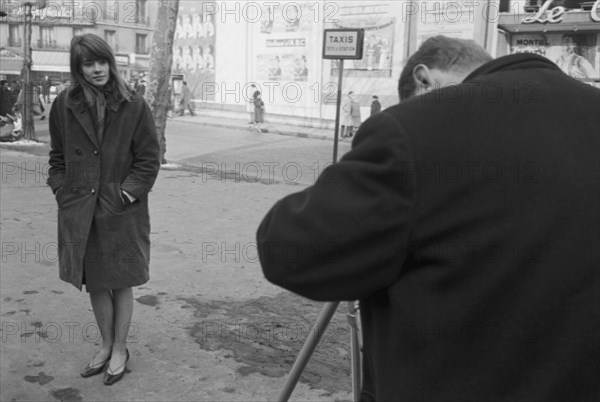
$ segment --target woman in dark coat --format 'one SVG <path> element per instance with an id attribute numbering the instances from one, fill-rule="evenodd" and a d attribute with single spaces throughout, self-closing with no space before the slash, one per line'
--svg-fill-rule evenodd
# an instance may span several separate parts
<path id="1" fill-rule="evenodd" d="M 104 40 L 92 33 L 72 38 L 70 54 L 70 65 L 73 85 L 60 93 L 52 106 L 50 118 L 51 151 L 48 183 L 54 192 L 58 206 L 58 237 L 60 278 L 81 289 L 85 283 L 103 341 L 102 346 L 81 374 L 85 377 L 101 373 L 106 366 L 105 384 L 110 385 L 122 379 L 129 356 L 126 345 L 133 307 L 132 287 L 141 285 L 149 280 L 150 231 L 148 196 L 159 171 L 159 147 L 150 110 L 142 98 L 136 97 L 119 76 L 113 52 Z"/>

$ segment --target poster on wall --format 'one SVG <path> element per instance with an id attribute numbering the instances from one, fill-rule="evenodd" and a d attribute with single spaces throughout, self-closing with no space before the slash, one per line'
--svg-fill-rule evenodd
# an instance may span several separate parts
<path id="1" fill-rule="evenodd" d="M 363 58 L 360 60 L 346 60 L 344 64 L 344 70 L 356 70 L 349 75 L 358 76 L 364 75 L 369 77 L 380 76 L 391 76 L 394 34 L 396 26 L 396 19 L 393 17 L 382 17 L 378 15 L 367 15 L 359 17 L 355 17 L 343 19 L 340 23 L 336 24 L 336 28 L 345 29 L 363 28 L 365 30 L 364 37 Z M 331 75 L 336 76 L 339 62 L 335 59 L 332 63 L 332 68 Z"/>
<path id="2" fill-rule="evenodd" d="M 200 99 L 202 82 L 215 82 L 215 77 L 216 49 L 215 50 L 216 28 L 213 14 L 202 14 L 206 1 L 197 1 L 195 2 L 181 2 L 178 15 L 177 26 L 174 38 L 173 51 L 173 59 L 172 74 L 182 74 L 190 89 L 193 99 Z M 202 100 L 214 100 L 214 95 L 207 98 Z"/>
<path id="3" fill-rule="evenodd" d="M 257 53 L 256 78 L 260 81 L 290 81 L 307 82 L 309 73 L 307 64 L 309 56 L 307 46 L 308 38 L 304 35 L 295 35 L 288 37 L 283 37 L 279 34 L 272 38 L 265 38 L 262 40 L 263 48 Z"/>
<path id="4" fill-rule="evenodd" d="M 546 57 L 559 66 L 565 73 L 574 78 L 593 83 L 595 81 L 597 86 L 600 82 L 600 57 L 598 53 L 598 34 L 594 33 L 548 33 L 544 34 L 528 34 L 512 35 L 510 53 L 535 53 Z"/>
<path id="5" fill-rule="evenodd" d="M 314 52 L 312 40 L 314 33 L 314 14 L 312 8 L 315 3 L 305 2 L 282 2 L 272 4 L 268 7 L 263 5 L 260 24 L 256 24 L 254 47 L 254 69 L 252 75 L 253 81 L 260 83 L 271 82 L 273 89 L 267 99 L 277 104 L 300 105 L 306 105 L 310 98 L 308 89 L 309 81 L 314 82 L 316 71 L 311 71 L 314 59 Z"/>

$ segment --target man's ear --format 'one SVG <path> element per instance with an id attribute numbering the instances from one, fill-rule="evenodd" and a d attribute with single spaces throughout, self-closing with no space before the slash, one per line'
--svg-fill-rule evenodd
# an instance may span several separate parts
<path id="1" fill-rule="evenodd" d="M 417 87 L 417 91 L 429 90 L 434 84 L 434 80 L 432 76 L 431 70 L 424 64 L 420 64 L 415 66 L 413 70 L 413 78 L 415 83 Z"/>

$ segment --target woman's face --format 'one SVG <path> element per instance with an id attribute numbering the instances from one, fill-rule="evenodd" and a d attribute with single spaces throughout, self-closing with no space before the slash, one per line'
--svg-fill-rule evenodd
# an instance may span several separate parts
<path id="1" fill-rule="evenodd" d="M 110 74 L 109 64 L 107 60 L 101 60 L 91 61 L 87 60 L 81 63 L 81 67 L 83 75 L 87 82 L 95 86 L 101 87 L 105 85 L 109 80 Z"/>

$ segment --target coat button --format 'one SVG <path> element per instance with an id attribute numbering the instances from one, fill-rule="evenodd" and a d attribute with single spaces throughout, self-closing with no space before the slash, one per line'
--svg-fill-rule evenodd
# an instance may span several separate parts
<path id="1" fill-rule="evenodd" d="M 82 150 L 78 148 L 75 150 L 76 155 L 77 154 L 80 155 L 82 154 Z"/>
<path id="2" fill-rule="evenodd" d="M 94 189 L 92 189 L 90 190 L 91 194 L 95 194 L 96 192 L 96 190 Z"/>
<path id="3" fill-rule="evenodd" d="M 99 153 L 99 151 L 98 150 L 94 150 L 93 153 L 94 155 L 98 155 Z"/>

